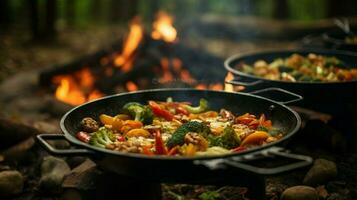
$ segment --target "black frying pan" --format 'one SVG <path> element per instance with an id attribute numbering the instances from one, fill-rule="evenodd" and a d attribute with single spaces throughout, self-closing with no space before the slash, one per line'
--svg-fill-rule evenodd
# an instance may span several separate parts
<path id="1" fill-rule="evenodd" d="M 284 58 L 288 57 L 294 53 L 297 53 L 305 56 L 312 53 L 328 56 L 334 56 L 343 61 L 348 66 L 351 68 L 357 68 L 357 53 L 333 50 L 307 50 L 292 50 L 270 51 L 241 55 L 235 55 L 228 58 L 224 64 L 226 69 L 236 75 L 237 80 L 231 81 L 229 83 L 246 86 L 246 91 L 249 91 L 269 87 L 278 87 L 298 94 L 304 96 L 304 104 L 313 104 L 317 105 L 319 103 L 353 103 L 357 102 L 357 81 L 335 82 L 321 82 L 317 83 L 303 82 L 292 82 L 271 80 L 248 74 L 243 72 L 238 69 L 237 65 L 243 62 L 248 64 L 252 64 L 258 60 L 263 60 L 270 62 L 277 58 Z"/>
<path id="2" fill-rule="evenodd" d="M 340 29 L 336 29 L 338 30 L 333 30 L 326 32 L 322 35 L 323 40 L 326 44 L 326 46 L 330 48 L 342 50 L 351 51 L 357 52 L 357 44 L 349 43 L 345 40 L 348 36 L 349 35 L 342 30 Z M 351 32 L 356 33 L 357 30 L 355 29 L 353 30 L 351 30 Z"/>
<path id="3" fill-rule="evenodd" d="M 75 155 L 82 154 L 91 156 L 102 168 L 122 175 L 153 180 L 175 182 L 191 180 L 200 180 L 212 178 L 206 174 L 215 173 L 211 169 L 216 169 L 224 167 L 233 166 L 242 171 L 248 171 L 260 174 L 275 174 L 307 165 L 311 163 L 311 158 L 303 156 L 284 153 L 271 148 L 279 144 L 283 144 L 286 140 L 296 133 L 301 124 L 299 115 L 297 113 L 281 103 L 251 94 L 243 93 L 234 93 L 204 90 L 188 89 L 159 89 L 119 94 L 106 97 L 90 102 L 74 108 L 64 115 L 61 121 L 61 128 L 64 134 L 54 135 L 39 135 L 38 139 L 51 153 L 63 155 Z M 200 98 L 204 98 L 208 100 L 211 108 L 214 110 L 225 108 L 239 114 L 243 114 L 247 112 L 259 115 L 263 113 L 273 121 L 273 125 L 282 129 L 285 135 L 282 139 L 276 142 L 242 152 L 217 156 L 205 157 L 201 156 L 189 157 L 149 156 L 139 154 L 135 154 L 119 152 L 96 147 L 77 140 L 75 136 L 80 129 L 80 121 L 85 117 L 89 116 L 98 119 L 99 115 L 104 113 L 111 115 L 117 114 L 125 103 L 135 101 L 145 103 L 149 100 L 164 100 L 168 97 L 172 97 L 176 101 L 183 101 L 198 102 Z M 236 160 L 244 160 L 245 158 L 262 152 L 287 157 L 299 160 L 299 162 L 272 169 L 258 168 L 254 168 L 242 162 L 236 162 Z M 55 149 L 46 142 L 45 139 L 62 139 L 64 138 L 80 149 L 67 149 L 65 150 Z M 275 91 L 286 92 L 279 89 L 269 89 Z M 294 95 L 294 98 L 302 99 L 301 97 Z"/>

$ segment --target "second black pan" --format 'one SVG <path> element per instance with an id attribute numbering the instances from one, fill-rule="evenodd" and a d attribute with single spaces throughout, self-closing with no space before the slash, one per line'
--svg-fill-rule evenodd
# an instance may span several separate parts
<path id="1" fill-rule="evenodd" d="M 351 68 L 357 68 L 357 53 L 333 50 L 325 50 L 321 49 L 317 50 L 307 50 L 290 50 L 270 51 L 241 55 L 235 55 L 230 57 L 225 61 L 224 65 L 227 70 L 237 76 L 237 81 L 232 81 L 229 83 L 246 86 L 246 90 L 247 92 L 258 89 L 270 87 L 278 87 L 298 94 L 304 96 L 304 104 L 331 103 L 353 103 L 357 102 L 357 81 L 337 82 L 321 82 L 317 83 L 303 82 L 292 82 L 271 80 L 248 74 L 237 69 L 237 64 L 244 62 L 244 63 L 251 64 L 258 60 L 263 60 L 270 62 L 278 58 L 285 58 L 295 53 L 297 53 L 305 56 L 312 53 L 328 56 L 334 56 L 343 61 L 348 66 Z"/>

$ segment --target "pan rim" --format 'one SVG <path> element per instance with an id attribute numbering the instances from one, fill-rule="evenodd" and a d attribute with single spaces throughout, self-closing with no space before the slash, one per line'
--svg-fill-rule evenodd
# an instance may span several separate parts
<path id="1" fill-rule="evenodd" d="M 184 161 L 207 160 L 221 159 L 244 156 L 250 154 L 262 151 L 275 146 L 287 140 L 292 136 L 300 129 L 301 125 L 301 119 L 298 113 L 287 106 L 283 104 L 267 98 L 252 94 L 240 92 L 232 92 L 209 90 L 202 90 L 190 88 L 159 88 L 161 89 L 156 89 L 140 90 L 132 92 L 128 92 L 110 95 L 91 101 L 85 103 L 77 106 L 68 111 L 66 114 L 64 114 L 60 121 L 60 127 L 65 137 L 69 142 L 84 148 L 92 150 L 96 153 L 107 154 L 107 155 L 118 156 L 136 159 L 138 158 L 142 159 L 153 160 L 168 160 L 177 161 L 179 160 Z M 190 157 L 184 156 L 160 156 L 162 155 L 148 156 L 143 154 L 127 153 L 102 148 L 93 146 L 83 142 L 79 140 L 66 129 L 65 125 L 65 121 L 67 120 L 71 113 L 84 106 L 87 106 L 95 102 L 116 97 L 140 93 L 160 92 L 164 92 L 166 91 L 181 91 L 185 92 L 190 91 L 203 92 L 226 93 L 231 93 L 235 95 L 242 95 L 260 99 L 263 101 L 267 101 L 273 104 L 281 106 L 292 114 L 296 120 L 296 124 L 294 128 L 290 132 L 285 134 L 284 137 L 274 142 L 240 152 L 230 153 L 220 155 L 208 156 L 194 156 Z"/>
<path id="2" fill-rule="evenodd" d="M 261 80 L 267 82 L 272 82 L 282 84 L 294 84 L 301 85 L 305 84 L 312 85 L 318 85 L 322 84 L 326 85 L 339 84 L 346 84 L 356 83 L 357 81 L 356 80 L 348 81 L 321 82 L 304 82 L 300 81 L 296 82 L 292 82 L 277 80 L 273 80 L 246 73 L 236 69 L 232 66 L 231 65 L 232 62 L 240 59 L 244 59 L 247 57 L 255 56 L 259 56 L 271 54 L 286 53 L 309 53 L 328 54 L 341 55 L 346 56 L 355 57 L 357 62 L 357 53 L 348 51 L 340 50 L 332 50 L 322 49 L 310 48 L 306 48 L 304 49 L 293 49 L 273 50 L 254 52 L 250 52 L 242 54 L 235 54 L 227 58 L 224 62 L 224 66 L 226 70 L 236 75 L 256 80 Z"/>

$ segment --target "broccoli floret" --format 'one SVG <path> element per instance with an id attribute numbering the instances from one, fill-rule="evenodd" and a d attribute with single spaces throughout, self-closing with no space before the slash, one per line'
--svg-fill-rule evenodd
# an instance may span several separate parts
<path id="1" fill-rule="evenodd" d="M 143 122 L 143 124 L 151 124 L 153 120 L 153 115 L 152 111 L 149 106 L 145 106 L 139 103 L 135 102 L 132 102 L 125 104 L 123 107 L 124 112 L 126 112 L 134 118 L 134 120 Z"/>
<path id="2" fill-rule="evenodd" d="M 207 100 L 203 99 L 200 99 L 199 106 L 195 107 L 189 106 L 190 105 L 185 105 L 184 108 L 189 111 L 189 112 L 194 114 L 201 113 L 207 110 L 208 108 L 208 104 Z"/>
<path id="3" fill-rule="evenodd" d="M 240 145 L 240 141 L 241 143 L 239 136 L 236 135 L 234 129 L 231 127 L 227 126 L 223 131 L 222 135 L 218 136 L 209 136 L 208 139 L 210 143 L 210 146 L 219 146 L 227 149 L 231 149 Z"/>
<path id="4" fill-rule="evenodd" d="M 115 136 L 110 129 L 104 128 L 106 127 L 100 127 L 98 131 L 94 132 L 90 139 L 89 144 L 99 147 L 105 148 L 106 146 L 115 142 Z"/>
<path id="5" fill-rule="evenodd" d="M 166 146 L 170 148 L 175 146 L 184 144 L 184 140 L 185 136 L 188 132 L 195 132 L 205 137 L 207 137 L 210 132 L 210 128 L 205 124 L 200 122 L 195 121 L 191 121 L 182 125 L 178 128 L 176 130 L 172 135 L 167 142 Z"/>

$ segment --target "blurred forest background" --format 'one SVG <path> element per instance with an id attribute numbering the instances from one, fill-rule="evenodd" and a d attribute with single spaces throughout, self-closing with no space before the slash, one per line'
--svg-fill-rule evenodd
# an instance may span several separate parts
<path id="1" fill-rule="evenodd" d="M 151 23 L 155 13 L 159 10 L 165 10 L 174 16 L 178 19 L 190 20 L 190 19 L 206 13 L 212 13 L 227 16 L 253 16 L 265 18 L 296 20 L 305 22 L 332 17 L 345 16 L 357 16 L 357 2 L 353 0 L 346 0 L 342 1 L 334 0 L 234 0 L 222 0 L 220 1 L 212 0 L 117 0 L 0 0 L 0 15 L 1 33 L 14 27 L 30 30 L 34 39 L 54 38 L 57 32 L 69 27 L 74 28 L 84 28 L 92 26 L 104 26 L 114 24 L 127 24 L 129 19 L 136 15 L 140 15 L 145 23 Z"/>
<path id="2" fill-rule="evenodd" d="M 179 35 L 193 36 L 192 32 L 182 30 L 204 16 L 211 15 L 220 16 L 223 22 L 227 19 L 250 18 L 269 20 L 279 20 L 317 26 L 319 20 L 330 19 L 337 17 L 345 17 L 354 18 L 357 14 L 357 1 L 353 0 L 340 1 L 336 0 L 219 0 L 108 0 L 0 0 L 0 81 L 5 77 L 21 69 L 26 69 L 56 63 L 65 62 L 79 55 L 94 51 L 122 37 L 127 30 L 128 23 L 134 16 L 139 15 L 145 26 L 149 29 L 157 11 L 163 10 L 175 17 L 175 25 L 179 31 Z M 209 35 L 216 39 L 228 36 L 222 33 L 217 30 Z M 257 36 L 247 31 L 246 35 Z"/>

